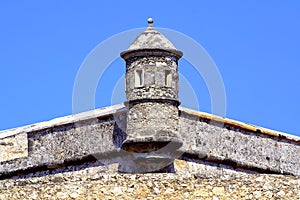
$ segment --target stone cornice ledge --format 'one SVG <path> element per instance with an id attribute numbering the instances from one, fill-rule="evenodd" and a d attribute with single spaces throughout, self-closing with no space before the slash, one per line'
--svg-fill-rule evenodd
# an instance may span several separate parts
<path id="1" fill-rule="evenodd" d="M 300 144 L 300 137 L 278 131 L 276 131 L 269 129 L 257 126 L 251 124 L 247 124 L 236 120 L 226 118 L 211 114 L 194 110 L 186 108 L 180 107 L 179 110 L 188 114 L 207 120 L 211 120 L 218 123 L 231 126 L 237 128 L 247 131 L 264 135 L 277 138 L 290 140 L 298 144 Z"/>
<path id="2" fill-rule="evenodd" d="M 57 118 L 47 121 L 25 126 L 15 128 L 6 130 L 0 131 L 0 139 L 15 135 L 24 132 L 31 132 L 49 128 L 77 122 L 104 116 L 124 112 L 126 112 L 126 108 L 124 104 L 118 104 L 116 105 L 110 106 L 76 114 L 66 116 Z M 261 127 L 250 124 L 247 124 L 239 121 L 226 118 L 211 114 L 190 109 L 182 107 L 179 107 L 179 110 L 188 114 L 196 116 L 203 119 L 210 120 L 234 127 L 239 128 L 244 130 L 262 134 L 268 136 L 290 140 L 300 144 L 300 137 L 293 135 Z"/>
<path id="3" fill-rule="evenodd" d="M 60 126 L 76 122 L 78 122 L 82 121 L 99 117 L 103 117 L 109 115 L 120 113 L 126 111 L 126 108 L 124 104 L 118 104 L 111 106 L 97 109 L 80 113 L 66 116 L 52 119 L 52 120 L 42 122 L 30 125 L 15 128 L 6 130 L 0 131 L 0 139 L 12 136 L 23 132 L 27 133 L 49 128 Z"/>

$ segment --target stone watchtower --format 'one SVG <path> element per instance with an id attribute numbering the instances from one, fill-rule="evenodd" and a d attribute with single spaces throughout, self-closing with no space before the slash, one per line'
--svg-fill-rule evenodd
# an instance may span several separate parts
<path id="1" fill-rule="evenodd" d="M 126 61 L 126 94 L 127 100 L 125 103 L 128 109 L 127 118 L 127 128 L 126 132 L 127 136 L 121 147 L 125 150 L 131 152 L 148 154 L 144 159 L 167 159 L 169 151 L 178 149 L 183 144 L 179 137 L 179 129 L 178 125 L 179 119 L 179 112 L 178 107 L 180 103 L 178 99 L 178 60 L 183 56 L 182 52 L 177 50 L 170 41 L 152 26 L 153 21 L 150 17 L 148 20 L 148 26 L 144 32 L 139 35 L 127 50 L 121 53 L 121 57 Z"/>
<path id="2" fill-rule="evenodd" d="M 202 112 L 181 107 L 178 108 L 178 61 L 182 55 L 166 38 L 152 27 L 153 20 L 149 19 L 149 27 L 137 37 L 128 50 L 120 54 L 126 62 L 126 91 L 127 99 L 125 103 L 102 108 L 8 130 L 0 131 L 0 199 L 48 199 L 52 196 L 56 199 L 191 199 L 209 198 L 215 199 L 299 199 L 300 189 L 300 137 L 252 125 Z M 145 174 L 129 175 L 123 173 L 145 173 L 154 172 L 149 175 Z M 158 172 L 176 172 L 176 175 L 168 173 L 155 173 Z M 125 134 L 124 125 L 127 125 Z"/>

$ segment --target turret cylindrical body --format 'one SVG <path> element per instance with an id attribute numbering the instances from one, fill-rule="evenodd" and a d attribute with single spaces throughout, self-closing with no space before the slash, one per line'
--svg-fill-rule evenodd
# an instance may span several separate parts
<path id="1" fill-rule="evenodd" d="M 173 50 L 171 51 L 159 49 L 140 49 L 137 51 L 128 51 L 121 54 L 126 62 L 126 92 L 128 113 L 127 114 L 127 129 L 126 131 L 127 137 L 123 144 L 123 149 L 134 152 L 149 152 L 163 148 L 165 146 L 171 142 L 172 144 L 172 148 L 178 149 L 182 144 L 178 134 L 178 128 L 179 117 L 178 108 L 179 104 L 178 97 L 178 59 L 182 56 L 181 52 Z"/>

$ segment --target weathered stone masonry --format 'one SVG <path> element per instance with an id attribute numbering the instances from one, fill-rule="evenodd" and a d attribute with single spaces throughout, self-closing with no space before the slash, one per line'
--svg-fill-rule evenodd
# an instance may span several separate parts
<path id="1" fill-rule="evenodd" d="M 207 198 L 222 199 L 300 199 L 300 137 L 259 127 L 197 111 L 179 107 L 178 90 L 178 61 L 182 55 L 170 41 L 152 27 L 152 22 L 150 18 L 148 28 L 132 44 L 129 49 L 121 54 L 126 62 L 126 93 L 127 99 L 126 103 L 55 119 L 49 121 L 4 131 L 0 131 L 0 199 L 98 199 L 109 198 L 128 199 L 132 198 L 185 199 Z"/>
<path id="2" fill-rule="evenodd" d="M 0 163 L 0 177 L 8 177 L 21 173 L 31 173 L 30 168 L 35 168 L 43 170 L 50 170 L 68 165 L 68 163 L 75 164 L 77 160 L 79 165 L 81 159 L 92 158 L 88 162 L 93 162 L 98 158 L 103 165 L 117 163 L 121 160 L 123 155 L 121 148 L 122 142 L 125 138 L 124 131 L 124 123 L 122 126 L 120 119 L 126 119 L 126 107 L 123 105 L 118 105 L 109 108 L 96 110 L 98 114 L 93 111 L 89 112 L 81 119 L 75 115 L 76 123 L 65 117 L 50 126 L 39 125 L 39 124 L 27 127 L 21 127 L 15 130 L 15 134 L 1 139 L 1 141 L 13 141 L 21 134 L 23 138 L 22 143 L 28 143 L 28 149 L 23 150 L 24 157 L 17 158 L 13 155 Z M 225 122 L 221 128 L 218 124 L 211 123 L 209 119 L 211 115 L 180 108 L 179 126 L 183 145 L 178 151 L 182 151 L 182 159 L 193 159 L 205 161 L 208 166 L 215 162 L 214 167 L 227 166 L 234 174 L 235 170 L 264 172 L 268 173 L 289 174 L 300 176 L 300 172 L 299 168 L 300 164 L 299 155 L 300 153 L 299 138 L 292 136 L 282 134 L 281 138 L 270 135 L 255 132 L 242 128 L 242 124 L 231 125 Z M 2 134 L 10 131 L 3 131 Z"/>
<path id="3" fill-rule="evenodd" d="M 242 168 L 254 169 L 276 173 L 285 173 L 300 176 L 300 142 L 299 138 L 291 136 L 291 138 L 282 134 L 277 137 L 260 133 L 260 131 L 249 131 L 249 129 L 238 126 L 230 125 L 224 122 L 212 125 L 211 121 L 202 118 L 194 114 L 187 113 L 189 111 L 185 109 L 181 112 L 180 123 L 181 131 L 185 146 L 183 149 L 187 152 L 193 153 L 198 152 L 203 156 L 207 156 L 206 160 L 214 160 L 217 162 L 226 163 Z M 185 135 L 184 133 L 189 133 Z"/>
<path id="4" fill-rule="evenodd" d="M 180 108 L 180 133 L 188 133 L 182 137 L 184 145 L 179 150 L 185 152 L 182 157 L 175 160 L 174 164 L 176 175 L 153 174 L 136 176 L 118 174 L 118 163 L 122 158 L 121 146 L 124 139 L 121 122 L 126 118 L 126 108 L 123 104 L 107 108 L 84 113 L 79 116 L 67 117 L 55 119 L 56 123 L 48 122 L 14 129 L 12 134 L 9 130 L 1 133 L 1 135 L 9 135 L 1 140 L 13 142 L 20 134 L 23 138 L 21 142 L 28 143 L 28 149 L 23 152 L 24 156 L 20 158 L 11 157 L 1 162 L 0 169 L 1 179 L 6 178 L 0 182 L 0 198 L 5 199 L 16 199 L 20 198 L 39 199 L 80 199 L 89 197 L 99 199 L 105 197 L 142 198 L 146 196 L 154 196 L 164 198 L 177 197 L 183 199 L 188 198 L 209 198 L 216 197 L 220 199 L 261 198 L 297 199 L 300 191 L 299 168 L 299 138 L 276 132 L 269 134 L 257 133 L 248 129 L 260 128 L 263 133 L 269 130 L 225 119 L 222 127 L 210 120 L 215 116 Z M 297 177 L 288 176 L 262 175 L 250 175 L 254 173 L 264 173 L 273 173 L 292 174 Z M 281 161 L 274 165 L 270 164 L 268 169 L 264 168 L 282 155 Z M 214 135 L 217 142 L 208 139 L 206 133 Z M 222 140 L 222 135 L 226 136 L 226 141 Z M 278 167 L 282 166 L 282 171 L 278 171 Z M 234 153 L 242 150 L 243 154 Z M 246 140 L 250 146 L 245 147 Z M 8 180 L 14 177 L 18 180 Z"/>
<path id="5" fill-rule="evenodd" d="M 183 144 L 179 139 L 178 132 L 179 115 L 178 110 L 179 103 L 178 96 L 178 60 L 182 56 L 182 52 L 178 51 L 166 38 L 152 27 L 152 22 L 150 26 L 143 32 L 137 38 L 127 50 L 121 53 L 121 57 L 126 61 L 126 95 L 127 99 L 126 103 L 128 111 L 127 116 L 127 127 L 126 132 L 127 138 L 123 143 L 122 148 L 127 151 L 149 153 L 167 144 L 171 141 L 179 147 Z M 156 153 L 155 157 L 159 156 L 162 159 L 166 159 L 168 152 L 161 154 Z M 150 156 L 153 159 L 153 155 L 145 155 L 145 159 Z"/>
<path id="6" fill-rule="evenodd" d="M 235 200 L 246 199 L 299 199 L 300 191 L 299 187 L 300 181 L 295 177 L 279 175 L 263 175 L 259 174 L 253 175 L 244 175 L 240 177 L 206 177 L 190 174 L 188 175 L 164 173 L 156 174 L 126 174 L 104 173 L 98 172 L 99 169 L 93 168 L 74 172 L 62 173 L 48 176 L 15 180 L 8 180 L 3 184 L 0 183 L 0 199 L 93 199 L 97 200 L 108 199 L 217 199 L 224 200 L 231 199 Z"/>

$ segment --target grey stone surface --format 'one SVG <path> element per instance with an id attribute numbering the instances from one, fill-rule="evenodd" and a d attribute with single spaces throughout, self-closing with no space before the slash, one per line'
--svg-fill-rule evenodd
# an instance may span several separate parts
<path id="1" fill-rule="evenodd" d="M 139 99 L 149 98 L 154 99 L 171 99 L 178 100 L 178 69 L 177 64 L 175 60 L 168 57 L 163 57 L 149 56 L 147 57 L 138 57 L 127 61 L 126 81 L 126 93 L 127 101 Z M 144 70 L 144 85 L 141 87 L 135 87 L 134 81 L 135 79 L 135 70 L 140 70 Z M 170 71 L 172 75 L 172 87 L 167 87 L 165 83 L 165 73 L 166 69 Z"/>
<path id="2" fill-rule="evenodd" d="M 174 45 L 162 34 L 159 32 L 153 27 L 148 27 L 147 29 L 136 38 L 134 42 L 130 45 L 129 50 L 132 50 L 144 48 L 158 48 L 171 49 L 175 49 Z"/>
<path id="3" fill-rule="evenodd" d="M 126 62 L 126 95 L 127 99 L 126 104 L 128 110 L 127 117 L 127 126 L 126 133 L 127 137 L 123 143 L 122 148 L 127 151 L 148 153 L 149 151 L 153 151 L 170 142 L 176 143 L 178 149 L 181 145 L 181 141 L 178 138 L 178 119 L 179 115 L 178 108 L 179 104 L 178 97 L 178 69 L 177 65 L 182 53 L 175 49 L 171 42 L 158 32 L 152 27 L 148 27 L 132 44 L 127 51 L 120 53 Z M 148 155 L 143 159 L 138 157 L 137 159 L 146 161 L 146 157 L 150 160 L 156 158 L 156 160 L 169 160 L 169 155 Z M 133 163 L 130 168 L 144 168 L 143 165 L 135 167 Z M 149 166 L 153 163 L 146 164 Z"/>
<path id="4" fill-rule="evenodd" d="M 180 116 L 179 123 L 180 128 L 179 132 L 184 144 L 182 148 L 182 151 L 192 154 L 199 153 L 199 157 L 206 157 L 207 160 L 216 160 L 220 162 L 230 163 L 236 167 L 256 168 L 267 171 L 269 170 L 274 172 L 283 173 L 289 173 L 295 175 L 300 176 L 300 146 L 298 141 L 291 141 L 284 139 L 275 138 L 271 136 L 240 129 L 236 127 L 220 123 L 215 124 L 211 121 L 205 120 L 198 116 L 182 111 Z"/>
<path id="5" fill-rule="evenodd" d="M 257 133 L 224 123 L 225 124 L 216 124 L 196 114 L 198 112 L 189 113 L 188 109 L 180 108 L 179 127 L 179 135 L 183 142 L 183 146 L 179 149 L 190 164 L 186 167 L 180 169 L 181 173 L 185 169 L 196 172 L 213 174 L 215 169 L 223 173 L 225 169 L 227 174 L 244 172 L 248 170 L 253 172 L 260 173 L 269 170 L 269 173 L 276 173 L 291 174 L 296 176 L 300 176 L 300 163 L 299 158 L 300 150 L 298 137 L 286 135 L 283 139 L 273 137 L 272 135 Z M 57 125 L 47 128 L 40 127 L 40 131 L 35 128 L 33 132 L 27 128 L 27 137 L 23 137 L 23 143 L 28 142 L 28 156 L 0 162 L 0 177 L 5 174 L 34 167 L 47 166 L 47 170 L 63 167 L 66 161 L 77 161 L 90 155 L 95 157 L 98 161 L 100 165 L 105 165 L 115 163 L 127 162 L 130 157 L 123 155 L 120 148 L 126 136 L 124 132 L 126 129 L 126 110 L 120 109 L 122 111 L 103 115 L 98 112 L 98 116 L 93 114 L 89 117 L 83 114 L 77 118 L 78 123 L 64 123 L 58 122 Z M 72 162 L 64 171 L 72 170 Z M 15 135 L 24 134 L 25 133 L 21 131 Z M 215 166 L 219 168 L 212 168 L 208 166 Z M 191 169 L 194 165 L 199 167 Z M 115 110 L 107 108 L 106 110 Z M 22 130 L 26 129 L 18 128 Z"/>
<path id="6" fill-rule="evenodd" d="M 168 104 L 164 104 L 153 102 L 144 102 L 146 103 L 141 103 L 133 105 L 130 105 L 130 108 L 128 112 L 128 124 L 127 131 L 133 134 L 132 137 L 145 137 L 153 135 L 157 133 L 156 137 L 168 137 L 172 135 L 164 135 L 161 133 L 178 133 L 178 111 L 176 107 L 172 105 Z"/>
<path id="7" fill-rule="evenodd" d="M 60 125 L 54 127 L 26 132 L 26 140 L 24 137 L 22 142 L 27 143 L 28 141 L 28 157 L 15 159 L 14 160 L 8 159 L 0 163 L 0 175 L 5 173 L 37 167 L 46 166 L 50 168 L 68 161 L 76 160 L 80 160 L 88 156 L 93 156 L 97 159 L 102 159 L 103 155 L 108 154 L 114 154 L 121 144 L 125 137 L 124 132 L 125 128 L 123 123 L 126 123 L 126 113 L 120 112 L 96 118 L 81 120 L 79 118 L 77 122 Z M 16 135 L 17 136 L 25 133 L 21 133 Z M 111 159 L 114 156 L 110 156 Z"/>

